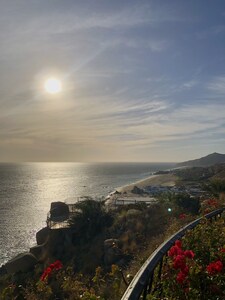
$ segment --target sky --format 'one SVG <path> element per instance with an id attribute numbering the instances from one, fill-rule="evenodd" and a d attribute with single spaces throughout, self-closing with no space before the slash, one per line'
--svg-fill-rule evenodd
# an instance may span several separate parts
<path id="1" fill-rule="evenodd" d="M 145 0 L 27 0 L 0 0 L 0 162 L 40 161 L 91 162 L 174 162 L 197 158 L 213 152 L 225 153 L 225 1 L 221 0 Z M 46 80 L 52 77 L 59 79 L 62 84 L 62 92 L 55 94 L 48 94 L 44 88 Z"/>

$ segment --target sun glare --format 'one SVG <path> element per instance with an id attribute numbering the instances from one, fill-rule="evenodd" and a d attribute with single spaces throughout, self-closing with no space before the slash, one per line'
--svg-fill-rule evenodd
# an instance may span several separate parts
<path id="1" fill-rule="evenodd" d="M 60 92 L 61 92 L 62 88 L 62 86 L 61 81 L 55 78 L 51 78 L 47 79 L 44 86 L 46 91 L 51 94 L 56 94 Z"/>

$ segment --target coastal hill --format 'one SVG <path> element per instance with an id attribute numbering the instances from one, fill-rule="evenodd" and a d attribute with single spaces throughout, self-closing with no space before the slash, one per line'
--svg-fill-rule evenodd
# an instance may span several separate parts
<path id="1" fill-rule="evenodd" d="M 182 166 L 199 167 L 205 167 L 217 164 L 225 163 L 225 154 L 222 154 L 214 152 L 214 153 L 208 155 L 200 158 L 198 159 L 191 160 L 183 162 L 177 164 L 178 167 Z"/>

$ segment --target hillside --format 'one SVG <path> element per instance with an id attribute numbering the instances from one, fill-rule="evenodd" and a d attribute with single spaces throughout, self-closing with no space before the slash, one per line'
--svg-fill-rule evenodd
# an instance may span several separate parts
<path id="1" fill-rule="evenodd" d="M 192 181 L 201 182 L 213 179 L 218 179 L 225 180 L 225 164 L 220 163 L 212 166 L 183 168 L 174 170 L 173 173 L 177 176 L 183 181 Z"/>
<path id="2" fill-rule="evenodd" d="M 191 160 L 183 162 L 177 164 L 178 167 L 183 166 L 200 167 L 205 167 L 217 164 L 225 163 L 225 154 L 215 153 L 217 152 L 210 154 L 204 157 L 198 158 L 200 159 Z"/>

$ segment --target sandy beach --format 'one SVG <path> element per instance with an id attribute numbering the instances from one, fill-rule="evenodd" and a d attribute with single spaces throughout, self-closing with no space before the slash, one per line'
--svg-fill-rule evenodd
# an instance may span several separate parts
<path id="1" fill-rule="evenodd" d="M 135 186 L 142 189 L 149 186 L 174 186 L 177 179 L 177 176 L 176 176 L 172 174 L 164 174 L 162 175 L 154 175 L 145 179 L 141 180 L 131 184 L 121 187 L 117 188 L 117 191 L 122 193 L 127 192 L 127 193 L 131 191 L 134 187 Z"/>
<path id="2" fill-rule="evenodd" d="M 114 193 L 110 194 L 107 198 L 106 204 L 109 205 L 127 204 L 129 203 L 144 202 L 148 203 L 156 201 L 155 200 L 155 198 L 150 196 L 151 195 L 135 193 L 133 190 L 136 186 L 139 189 L 144 189 L 151 186 L 171 186 L 169 187 L 175 186 L 176 181 L 178 177 L 172 174 L 163 174 L 161 175 L 154 175 L 145 179 L 141 180 L 125 186 L 119 187 L 118 187 Z"/>

